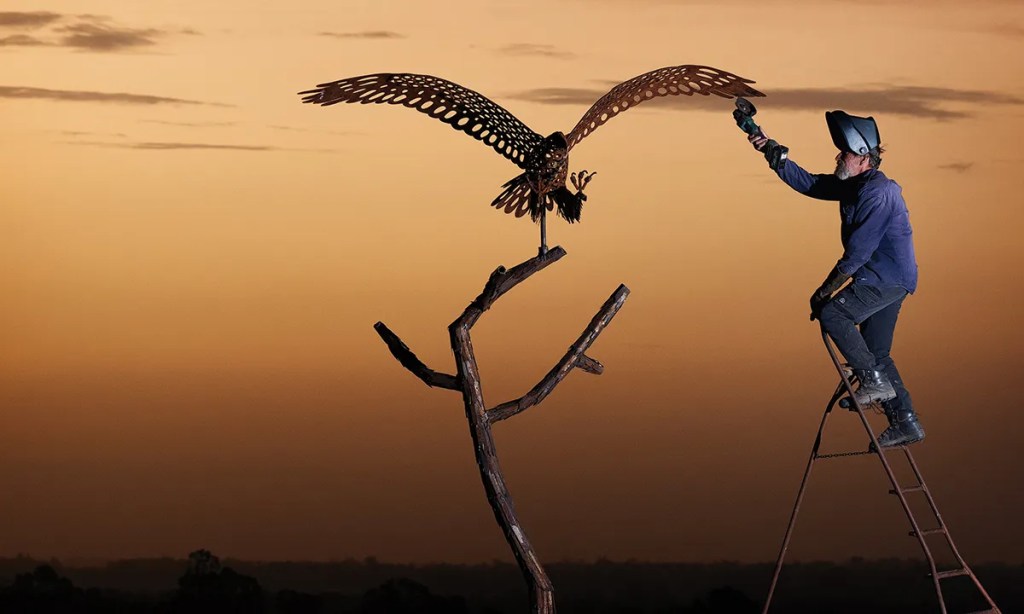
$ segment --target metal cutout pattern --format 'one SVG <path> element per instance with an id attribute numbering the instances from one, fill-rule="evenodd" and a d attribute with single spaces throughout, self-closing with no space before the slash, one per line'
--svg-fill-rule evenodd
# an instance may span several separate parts
<path id="1" fill-rule="evenodd" d="M 327 106 L 339 103 L 384 104 L 400 104 L 435 118 L 489 146 L 524 170 L 527 155 L 543 139 L 505 109 L 477 92 L 440 78 L 428 75 L 381 73 L 345 79 L 317 85 L 316 89 L 299 92 L 304 102 Z"/>
<path id="2" fill-rule="evenodd" d="M 505 213 L 514 214 L 517 218 L 523 216 L 529 212 L 530 194 L 531 191 L 525 173 L 519 175 L 502 185 L 504 191 L 491 203 L 494 208 L 503 208 Z M 546 202 L 549 211 L 552 207 Z M 545 200 L 548 200 L 545 195 Z"/>
<path id="3" fill-rule="evenodd" d="M 303 102 L 327 106 L 343 102 L 350 103 L 403 105 L 435 118 L 484 143 L 525 171 L 503 185 L 503 191 L 491 202 L 492 206 L 519 217 L 528 213 L 542 224 L 542 251 L 544 247 L 543 213 L 558 207 L 559 214 L 570 222 L 578 220 L 584 197 L 582 187 L 572 194 L 564 187 L 568 171 L 568 151 L 579 142 L 613 117 L 647 100 L 670 95 L 714 95 L 725 98 L 764 96 L 748 84 L 755 82 L 712 67 L 693 65 L 680 65 L 650 71 L 615 86 L 589 109 L 568 135 L 556 131 L 544 139 L 502 107 L 477 92 L 443 79 L 429 75 L 384 73 L 361 76 L 320 84 L 314 89 L 301 92 Z"/>
<path id="4" fill-rule="evenodd" d="M 725 98 L 756 96 L 765 95 L 746 84 L 755 82 L 731 73 L 710 67 L 694 65 L 682 65 L 654 70 L 635 77 L 616 86 L 592 106 L 567 136 L 569 149 L 613 117 L 645 101 L 658 97 L 676 95 L 691 96 L 695 93 L 706 96 L 713 94 Z"/>

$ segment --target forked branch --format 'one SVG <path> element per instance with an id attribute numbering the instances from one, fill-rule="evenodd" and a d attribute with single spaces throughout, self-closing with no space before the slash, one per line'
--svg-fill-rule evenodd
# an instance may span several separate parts
<path id="1" fill-rule="evenodd" d="M 507 418 L 541 402 L 574 367 L 599 375 L 604 367 L 585 353 L 622 305 L 630 291 L 622 284 L 604 304 L 565 355 L 541 382 L 520 399 L 500 405 L 489 411 L 484 403 L 479 368 L 474 354 L 470 331 L 481 315 L 493 305 L 496 300 L 520 283 L 566 254 L 560 246 L 509 269 L 500 266 L 490 275 L 483 290 L 449 326 L 449 335 L 458 375 L 438 373 L 429 368 L 391 331 L 380 321 L 374 327 L 393 355 L 403 366 L 430 386 L 461 390 L 479 472 L 489 504 L 527 583 L 532 614 L 555 614 L 554 589 L 519 521 L 499 464 L 491 427 L 493 422 Z"/>
<path id="2" fill-rule="evenodd" d="M 521 398 L 498 405 L 487 412 L 489 421 L 493 423 L 511 417 L 541 402 L 573 368 L 581 368 L 591 373 L 600 374 L 604 367 L 598 362 L 586 356 L 585 353 L 621 307 L 630 292 L 625 285 L 620 285 L 599 310 L 587 327 L 562 358 L 547 374 L 540 382 Z"/>

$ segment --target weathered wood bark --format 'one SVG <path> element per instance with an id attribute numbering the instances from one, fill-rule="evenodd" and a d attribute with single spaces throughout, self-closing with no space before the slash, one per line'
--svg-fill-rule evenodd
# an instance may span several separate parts
<path id="1" fill-rule="evenodd" d="M 504 403 L 488 410 L 484 402 L 479 371 L 472 344 L 470 330 L 484 312 L 509 290 L 565 255 L 562 247 L 556 247 L 508 270 L 500 266 L 490 276 L 482 292 L 449 327 L 449 335 L 457 369 L 456 376 L 435 372 L 424 365 L 406 345 L 380 321 L 374 327 L 398 361 L 428 385 L 461 391 L 470 428 L 476 459 L 488 501 L 528 585 L 531 612 L 535 614 L 554 614 L 556 610 L 552 585 L 537 557 L 518 519 L 499 464 L 491 426 L 495 422 L 515 415 L 542 401 L 574 367 L 597 375 L 604 371 L 602 364 L 584 354 L 622 306 L 630 290 L 621 284 L 599 310 L 584 331 L 562 358 L 540 382 L 521 398 Z"/>

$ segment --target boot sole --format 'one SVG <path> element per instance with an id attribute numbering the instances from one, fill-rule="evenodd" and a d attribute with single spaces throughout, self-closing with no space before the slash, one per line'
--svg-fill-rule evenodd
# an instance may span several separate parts
<path id="1" fill-rule="evenodd" d="M 909 445 L 922 441 L 926 437 L 923 435 L 919 437 L 905 438 L 891 443 L 885 444 L 879 443 L 880 447 L 887 448 Z"/>

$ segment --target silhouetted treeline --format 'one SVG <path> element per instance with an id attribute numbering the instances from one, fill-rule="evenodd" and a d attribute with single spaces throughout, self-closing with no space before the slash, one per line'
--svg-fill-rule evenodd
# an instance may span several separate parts
<path id="1" fill-rule="evenodd" d="M 186 560 L 165 559 L 125 560 L 98 567 L 63 566 L 59 561 L 37 561 L 27 557 L 0 559 L 0 613 L 117 613 L 390 614 L 515 614 L 527 611 L 526 592 L 517 567 L 507 563 L 472 565 L 397 565 L 370 560 L 323 563 L 283 562 L 267 563 L 221 560 L 206 550 L 197 550 Z M 559 614 L 759 614 L 772 572 L 771 564 L 674 564 L 600 561 L 592 563 L 557 562 L 546 566 L 555 585 Z M 771 611 L 790 614 L 829 612 L 833 614 L 938 612 L 933 586 L 923 562 L 891 559 L 871 561 L 852 559 L 845 563 L 796 563 L 785 566 Z M 987 564 L 973 568 L 1004 612 L 1024 612 L 1024 565 Z M 959 578 L 943 581 L 951 614 L 983 609 L 968 580 Z"/>

